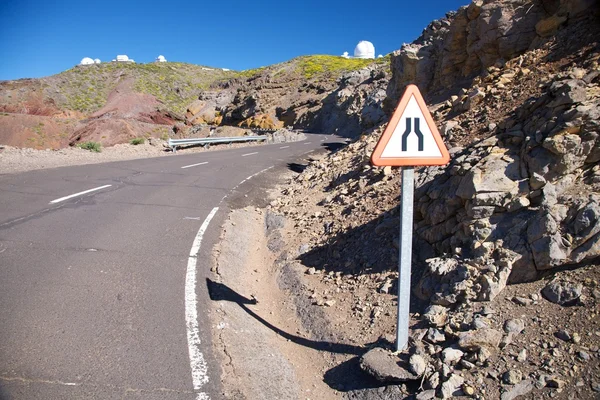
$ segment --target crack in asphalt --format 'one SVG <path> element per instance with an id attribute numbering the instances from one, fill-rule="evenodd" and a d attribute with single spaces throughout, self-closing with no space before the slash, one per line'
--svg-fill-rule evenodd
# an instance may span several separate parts
<path id="1" fill-rule="evenodd" d="M 190 390 L 184 390 L 165 388 L 161 387 L 148 389 L 127 387 L 120 386 L 102 383 L 84 382 L 86 383 L 68 382 L 57 380 L 38 379 L 16 376 L 14 377 L 0 376 L 0 381 L 11 382 L 17 382 L 25 384 L 46 384 L 50 385 L 90 387 L 97 388 L 103 387 L 123 391 L 123 396 L 125 396 L 129 393 L 167 393 L 190 394 L 195 394 L 195 392 Z"/>
<path id="2" fill-rule="evenodd" d="M 51 250 L 55 250 L 69 252 L 103 253 L 104 254 L 131 254 L 131 252 L 126 251 L 106 249 L 86 247 L 71 247 L 49 246 L 45 243 L 16 240 L 12 240 L 0 238 L 0 244 L 7 243 L 12 243 L 18 245 L 23 245 L 28 248 Z M 181 257 L 186 256 L 185 252 L 178 254 L 171 254 L 167 253 L 163 254 L 153 254 L 157 257 L 166 257 L 170 258 L 175 257 Z M 0 254 L 10 248 L 6 247 L 0 251 Z"/>

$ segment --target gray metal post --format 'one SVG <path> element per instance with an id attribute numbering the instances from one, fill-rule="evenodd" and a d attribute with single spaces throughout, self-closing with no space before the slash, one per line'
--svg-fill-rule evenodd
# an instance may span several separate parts
<path id="1" fill-rule="evenodd" d="M 398 352 L 404 349 L 408 343 L 409 314 L 410 302 L 411 278 L 412 246 L 413 218 L 414 180 L 414 167 L 402 167 L 401 197 L 400 234 L 399 247 L 399 271 L 398 294 L 397 332 L 396 349 Z"/>

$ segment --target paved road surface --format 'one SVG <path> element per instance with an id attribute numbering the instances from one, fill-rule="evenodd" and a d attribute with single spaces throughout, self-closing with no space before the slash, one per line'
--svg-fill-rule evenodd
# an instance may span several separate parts
<path id="1" fill-rule="evenodd" d="M 203 311 L 208 298 L 204 284 L 211 249 L 218 239 L 220 222 L 226 215 L 226 196 L 245 179 L 270 167 L 284 167 L 301 154 L 340 140 L 321 135 L 310 135 L 302 142 L 251 147 L 184 155 L 184 151 L 169 157 L 44 170 L 0 177 L 0 399 L 219 399 L 219 368 L 211 350 L 209 318 Z M 207 228 L 201 242 L 202 224 Z M 193 278 L 198 284 L 194 291 Z"/>

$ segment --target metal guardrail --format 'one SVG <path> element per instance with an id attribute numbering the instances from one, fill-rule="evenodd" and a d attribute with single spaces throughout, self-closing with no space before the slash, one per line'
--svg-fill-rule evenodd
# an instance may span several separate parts
<path id="1" fill-rule="evenodd" d="M 168 139 L 168 145 L 175 153 L 178 146 L 189 145 L 207 145 L 219 143 L 231 143 L 235 142 L 258 141 L 262 141 L 267 139 L 267 136 L 253 136 L 231 137 L 197 138 L 175 139 Z"/>

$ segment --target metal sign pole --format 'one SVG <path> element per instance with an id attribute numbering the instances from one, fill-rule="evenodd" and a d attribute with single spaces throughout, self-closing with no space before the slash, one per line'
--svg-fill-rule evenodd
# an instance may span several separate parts
<path id="1" fill-rule="evenodd" d="M 411 279 L 412 245 L 413 223 L 414 176 L 414 167 L 402 167 L 401 197 L 400 234 L 399 245 L 399 266 L 398 295 L 397 330 L 396 351 L 400 352 L 407 346 L 408 340 Z"/>

